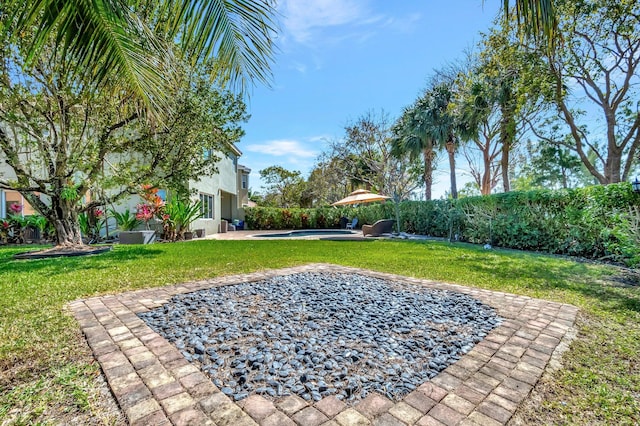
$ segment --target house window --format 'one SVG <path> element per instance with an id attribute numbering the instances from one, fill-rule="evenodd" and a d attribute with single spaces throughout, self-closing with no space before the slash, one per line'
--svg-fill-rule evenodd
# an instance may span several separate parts
<path id="1" fill-rule="evenodd" d="M 201 204 L 201 217 L 205 219 L 214 219 L 214 196 L 209 194 L 199 193 L 199 197 Z"/>
<path id="2" fill-rule="evenodd" d="M 244 174 L 242 174 L 241 179 L 242 180 L 241 183 L 242 189 L 247 189 L 248 185 L 248 175 Z"/>

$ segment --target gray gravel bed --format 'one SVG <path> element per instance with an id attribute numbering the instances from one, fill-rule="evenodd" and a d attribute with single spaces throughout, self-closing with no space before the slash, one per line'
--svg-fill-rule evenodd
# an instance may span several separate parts
<path id="1" fill-rule="evenodd" d="M 189 361 L 198 363 L 201 368 L 224 393 L 238 401 L 253 393 L 278 397 L 296 394 L 308 401 L 317 400 L 329 395 L 348 401 L 355 401 L 375 390 L 396 401 L 440 372 L 467 352 L 501 321 L 492 308 L 467 295 L 352 274 L 318 273 L 300 273 L 256 282 L 221 287 L 175 296 L 164 306 L 138 315 L 153 329 L 175 345 Z"/>

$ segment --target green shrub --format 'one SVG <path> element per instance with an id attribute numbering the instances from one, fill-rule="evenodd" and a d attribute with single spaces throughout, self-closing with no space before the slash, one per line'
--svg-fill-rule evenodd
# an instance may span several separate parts
<path id="1" fill-rule="evenodd" d="M 629 182 L 567 190 L 545 190 L 505 193 L 486 196 L 468 197 L 457 200 L 406 201 L 399 204 L 401 231 L 418 234 L 459 240 L 479 244 L 489 243 L 493 246 L 611 260 L 633 266 L 640 265 L 640 195 L 634 193 Z M 323 207 L 315 209 L 282 209 L 257 207 L 246 209 L 246 221 L 250 229 L 323 229 L 338 228 L 342 217 L 359 218 L 358 227 L 382 219 L 395 218 L 395 208 L 392 202 L 354 207 Z"/>

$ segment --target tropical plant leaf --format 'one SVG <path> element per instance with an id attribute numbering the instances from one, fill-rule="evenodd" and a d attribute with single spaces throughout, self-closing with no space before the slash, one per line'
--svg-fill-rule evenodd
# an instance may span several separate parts
<path id="1" fill-rule="evenodd" d="M 557 32 L 558 23 L 554 3 L 555 0 L 516 0 L 512 8 L 509 0 L 503 0 L 504 20 L 508 22 L 511 9 L 515 11 L 517 21 L 525 36 L 531 37 L 535 40 L 544 40 L 549 48 L 554 49 L 558 37 Z"/>
<path id="2" fill-rule="evenodd" d="M 171 75 L 170 64 L 170 51 L 122 0 L 34 0 L 25 3 L 23 7 L 19 8 L 16 16 L 18 29 L 34 29 L 33 41 L 28 49 L 28 60 L 32 61 L 38 57 L 43 47 L 53 39 L 57 49 L 63 56 L 70 55 L 76 60 L 75 74 L 83 81 L 90 82 L 95 88 L 103 88 L 105 82 L 115 80 L 139 97 L 150 111 L 161 111 L 166 108 L 167 100 L 165 87 L 172 82 L 167 77 Z"/>
<path id="3" fill-rule="evenodd" d="M 3 18 L 3 30 L 33 33 L 33 42 L 28 48 L 27 56 L 33 61 L 41 54 L 44 46 L 54 40 L 59 54 L 70 55 L 77 61 L 76 73 L 96 88 L 102 89 L 106 81 L 115 81 L 118 86 L 135 94 L 144 104 L 148 113 L 157 114 L 167 113 L 167 87 L 173 84 L 173 43 L 178 42 L 185 58 L 194 63 L 212 63 L 211 73 L 221 86 L 228 84 L 244 92 L 249 82 L 258 81 L 268 84 L 271 78 L 270 66 L 274 47 L 272 41 L 276 26 L 272 16 L 274 8 L 271 0 L 212 0 L 208 1 L 184 0 L 28 0 L 23 3 L 13 0 L 7 9 L 14 12 Z"/>
<path id="4" fill-rule="evenodd" d="M 229 83 L 244 92 L 248 83 L 255 79 L 268 85 L 271 79 L 270 65 L 274 48 L 272 38 L 276 31 L 276 24 L 272 17 L 273 4 L 268 0 L 211 0 L 203 3 L 191 0 L 168 0 L 163 2 L 164 6 L 161 16 L 165 17 L 164 29 L 169 36 L 178 38 L 183 50 L 193 62 L 201 61 L 214 63 L 212 74 L 222 85 Z"/>

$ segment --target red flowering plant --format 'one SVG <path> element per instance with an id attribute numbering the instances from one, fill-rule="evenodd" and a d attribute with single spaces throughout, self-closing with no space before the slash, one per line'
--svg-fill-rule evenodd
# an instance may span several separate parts
<path id="1" fill-rule="evenodd" d="M 137 211 L 136 215 L 136 219 L 144 222 L 147 230 L 149 230 L 149 221 L 156 217 L 164 222 L 163 215 L 164 201 L 158 195 L 158 189 L 150 185 L 142 185 L 142 190 L 140 195 L 144 202 L 140 203 L 136 206 Z"/>
<path id="2" fill-rule="evenodd" d="M 14 215 L 21 213 L 23 208 L 22 205 L 21 205 L 17 203 L 12 203 L 9 207 L 9 208 Z"/>

